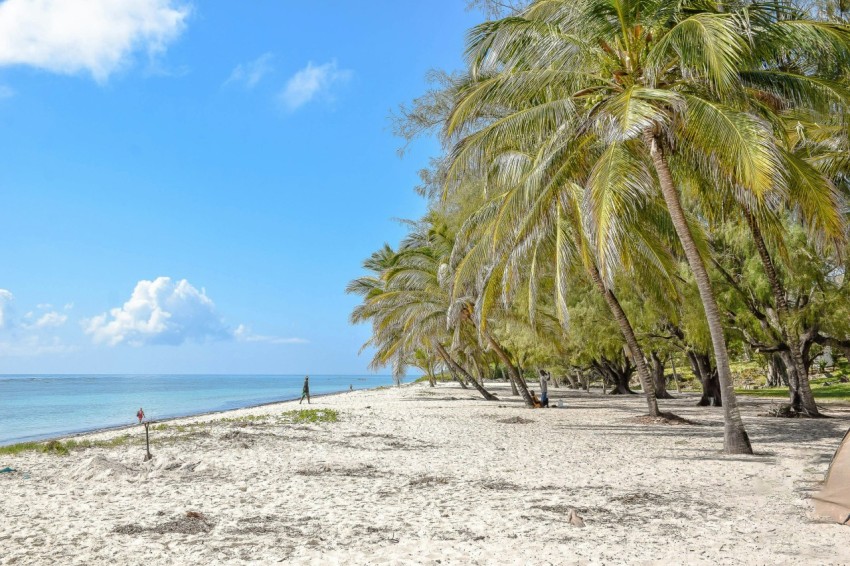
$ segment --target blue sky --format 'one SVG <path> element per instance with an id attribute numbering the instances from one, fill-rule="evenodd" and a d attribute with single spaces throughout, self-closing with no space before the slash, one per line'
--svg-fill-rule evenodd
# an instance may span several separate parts
<path id="1" fill-rule="evenodd" d="M 412 191 L 436 144 L 428 139 L 415 144 L 402 160 L 387 120 L 390 111 L 424 92 L 427 70 L 460 68 L 465 32 L 483 16 L 465 10 L 465 0 L 396 1 L 222 2 L 71 0 L 6 0 L 0 4 L 0 266 L 0 373 L 364 373 L 369 356 L 357 354 L 369 328 L 349 326 L 348 316 L 356 298 L 344 295 L 344 284 L 361 273 L 360 262 L 385 241 L 396 242 L 403 232 L 393 218 L 419 216 L 425 205 Z"/>

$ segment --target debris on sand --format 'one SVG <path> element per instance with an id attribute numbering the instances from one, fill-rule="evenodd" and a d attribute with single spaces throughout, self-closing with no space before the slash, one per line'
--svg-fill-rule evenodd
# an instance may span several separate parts
<path id="1" fill-rule="evenodd" d="M 657 416 L 643 415 L 630 418 L 626 421 L 638 424 L 653 425 L 697 425 L 698 423 L 689 420 L 672 413 L 661 413 Z"/>
<path id="2" fill-rule="evenodd" d="M 784 418 L 797 418 L 801 416 L 790 404 L 776 404 L 778 405 L 773 405 L 767 409 L 767 412 L 759 415 L 760 416 Z"/>
<path id="3" fill-rule="evenodd" d="M 409 481 L 409 486 L 421 486 L 444 485 L 450 483 L 450 478 L 442 476 L 421 475 Z"/>
<path id="4" fill-rule="evenodd" d="M 113 532 L 117 534 L 142 534 L 146 533 L 163 534 L 173 533 L 182 534 L 204 534 L 210 532 L 215 523 L 202 513 L 195 511 L 188 511 L 183 515 L 161 524 L 150 527 L 145 527 L 138 524 L 131 524 L 121 525 L 114 528 Z"/>
<path id="5" fill-rule="evenodd" d="M 505 424 L 530 424 L 536 422 L 533 420 L 525 418 L 518 416 L 502 419 L 497 420 L 497 422 Z"/>

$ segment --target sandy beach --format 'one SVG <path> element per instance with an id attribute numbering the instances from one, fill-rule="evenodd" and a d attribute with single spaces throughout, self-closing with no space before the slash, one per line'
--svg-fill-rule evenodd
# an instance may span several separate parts
<path id="1" fill-rule="evenodd" d="M 0 458 L 0 467 L 10 466 L 19 471 L 0 475 L 0 564 L 228 564 L 281 562 L 300 564 L 850 564 L 850 528 L 818 521 L 807 498 L 818 486 L 850 420 L 850 408 L 832 404 L 824 421 L 761 417 L 773 401 L 743 398 L 742 410 L 757 453 L 754 457 L 722 456 L 722 410 L 695 407 L 695 396 L 684 394 L 662 406 L 696 423 L 692 425 L 648 425 L 637 419 L 646 409 L 641 396 L 618 397 L 560 389 L 551 390 L 553 405 L 563 398 L 566 407 L 528 411 L 504 384 L 491 384 L 501 400 L 488 402 L 452 383 L 433 389 L 421 384 L 316 398 L 310 408 L 331 410 L 329 422 L 298 422 L 293 402 L 172 421 L 152 431 L 154 460 L 144 463 L 143 427 L 134 427 L 130 443 L 73 450 L 67 456 L 29 452 Z M 129 433 L 125 430 L 88 435 L 84 439 L 103 443 Z M 585 524 L 569 523 L 573 511 Z"/>

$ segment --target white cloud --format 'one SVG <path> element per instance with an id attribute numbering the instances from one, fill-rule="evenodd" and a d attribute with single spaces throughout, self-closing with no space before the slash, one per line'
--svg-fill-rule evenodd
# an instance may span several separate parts
<path id="1" fill-rule="evenodd" d="M 46 329 L 61 326 L 67 320 L 67 316 L 54 311 L 44 312 L 40 315 L 34 311 L 30 311 L 22 318 L 15 317 L 12 306 L 15 297 L 10 291 L 0 288 L 0 330 L 3 338 L 0 342 L 0 357 L 28 357 L 68 353 L 76 349 L 64 343 L 61 338 L 54 336 L 45 336 L 42 332 Z M 43 311 L 52 307 L 48 304 L 39 304 L 36 309 Z"/>
<path id="2" fill-rule="evenodd" d="M 50 311 L 39 317 L 35 322 L 29 326 L 33 328 L 53 328 L 62 326 L 68 320 L 68 316 L 55 311 Z"/>
<path id="3" fill-rule="evenodd" d="M 108 312 L 82 322 L 84 331 L 92 336 L 95 342 L 113 345 L 127 343 L 131 345 L 160 344 L 179 345 L 188 340 L 197 341 L 232 338 L 232 336 L 217 313 L 213 302 L 206 295 L 203 289 L 199 291 L 185 279 L 175 282 L 168 277 L 159 277 L 152 281 L 143 280 L 138 282 L 129 300 L 121 307 L 113 308 Z"/>
<path id="4" fill-rule="evenodd" d="M 255 334 L 245 324 L 240 324 L 233 333 L 235 338 L 239 341 L 244 342 L 264 343 L 275 344 L 304 344 L 309 342 L 305 339 L 294 337 L 289 338 L 272 336 L 267 336 Z"/>
<path id="5" fill-rule="evenodd" d="M 237 65 L 223 85 L 236 84 L 242 84 L 248 89 L 254 88 L 265 76 L 273 71 L 272 63 L 273 53 L 265 53 L 255 60 L 247 63 Z"/>
<path id="6" fill-rule="evenodd" d="M 305 68 L 298 71 L 289 80 L 279 95 L 281 102 L 292 112 L 320 95 L 327 95 L 333 84 L 347 81 L 353 74 L 351 70 L 338 69 L 336 60 L 317 66 L 310 61 Z"/>
<path id="7" fill-rule="evenodd" d="M 4 289 L 0 289 L 0 329 L 8 328 L 10 324 L 11 304 L 13 300 L 13 294 L 9 291 Z"/>
<path id="8" fill-rule="evenodd" d="M 55 328 L 62 326 L 68 319 L 67 315 L 53 310 L 52 304 L 46 303 L 41 303 L 36 306 L 36 310 L 42 312 L 31 311 L 27 312 L 23 318 L 22 327 L 28 329 L 34 330 L 36 329 Z"/>
<path id="9" fill-rule="evenodd" d="M 151 58 L 163 52 L 168 44 L 176 39 L 184 29 L 190 9 L 177 0 L 6 0 L 0 4 L 0 65 L 26 65 L 61 74 L 90 73 L 95 80 L 103 83 L 114 72 L 129 64 L 135 51 L 145 51 Z"/>

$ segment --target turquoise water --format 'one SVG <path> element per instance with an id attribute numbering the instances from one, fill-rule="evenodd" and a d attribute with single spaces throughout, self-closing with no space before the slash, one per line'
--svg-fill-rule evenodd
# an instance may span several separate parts
<path id="1" fill-rule="evenodd" d="M 232 409 L 287 399 L 300 398 L 304 376 L 278 375 L 1 375 L 0 380 L 0 445 L 47 438 L 137 422 L 135 414 L 142 406 L 148 419 L 152 420 Z M 390 376 L 324 376 L 310 376 L 310 390 L 313 395 L 357 389 L 371 388 L 394 383 Z"/>

